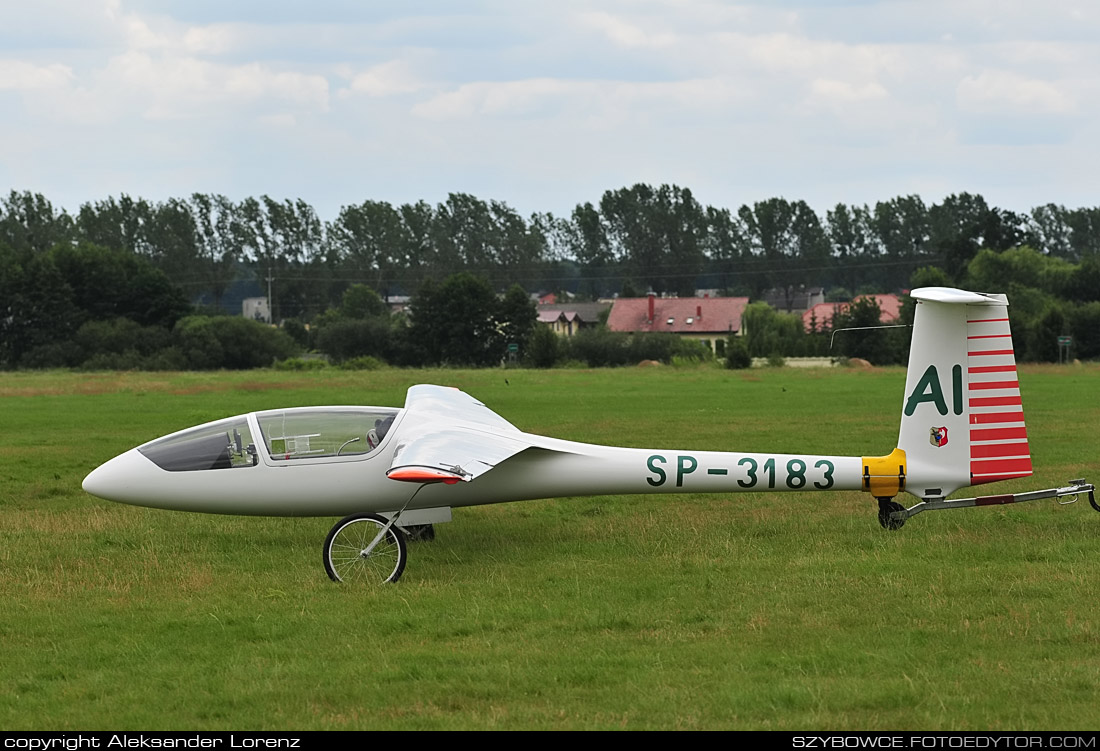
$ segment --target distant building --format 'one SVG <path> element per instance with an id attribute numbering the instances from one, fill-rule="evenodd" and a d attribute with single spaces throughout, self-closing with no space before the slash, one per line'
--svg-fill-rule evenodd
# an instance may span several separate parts
<path id="1" fill-rule="evenodd" d="M 411 296 L 403 295 L 387 295 L 385 300 L 392 313 L 399 313 L 405 311 L 408 307 L 411 300 Z"/>
<path id="2" fill-rule="evenodd" d="M 767 291 L 764 295 L 764 301 L 778 311 L 801 313 L 811 310 L 817 305 L 825 303 L 824 289 L 819 287 L 807 288 L 800 287 L 792 290 L 774 289 Z"/>
<path id="3" fill-rule="evenodd" d="M 659 298 L 652 294 L 645 298 L 620 298 L 615 301 L 608 319 L 608 328 L 613 331 L 632 332 L 669 332 L 687 338 L 708 342 L 712 350 L 716 349 L 716 341 L 741 332 L 742 315 L 749 302 L 748 297 Z"/>
<path id="4" fill-rule="evenodd" d="M 804 329 L 809 332 L 811 324 L 815 324 L 817 330 L 832 328 L 833 318 L 839 313 L 846 312 L 852 303 L 841 302 L 839 303 L 820 303 L 807 310 L 802 316 Z M 880 323 L 887 324 L 897 321 L 900 317 L 901 301 L 897 295 L 893 294 L 858 295 L 855 300 L 871 298 L 878 304 L 881 312 Z"/>
<path id="5" fill-rule="evenodd" d="M 267 323 L 271 323 L 271 314 L 266 297 L 251 297 L 242 299 L 242 316 L 249 319 L 261 321 Z"/>
<path id="6" fill-rule="evenodd" d="M 612 306 L 608 303 L 598 302 L 594 303 L 556 303 L 538 304 L 536 308 L 539 322 L 550 327 L 556 333 L 563 336 L 573 336 L 583 328 L 599 325 L 601 314 Z"/>

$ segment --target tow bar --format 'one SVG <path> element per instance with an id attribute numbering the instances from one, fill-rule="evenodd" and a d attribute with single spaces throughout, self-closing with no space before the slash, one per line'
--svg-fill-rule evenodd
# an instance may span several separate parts
<path id="1" fill-rule="evenodd" d="M 1100 512 L 1100 507 L 1095 498 L 1095 485 L 1078 478 L 1063 487 L 1020 493 L 984 496 L 947 500 L 943 497 L 935 498 L 927 498 L 907 509 L 895 502 L 883 504 L 884 499 L 880 499 L 879 521 L 886 529 L 898 529 L 910 518 L 924 511 L 1008 504 L 1050 498 L 1063 498 L 1069 496 L 1069 500 L 1057 501 L 1062 505 L 1067 505 L 1077 502 L 1081 493 L 1087 493 L 1089 502 L 1093 509 Z"/>

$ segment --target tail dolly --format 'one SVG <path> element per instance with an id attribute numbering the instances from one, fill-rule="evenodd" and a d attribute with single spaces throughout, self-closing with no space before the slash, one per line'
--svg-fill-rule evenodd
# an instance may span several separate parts
<path id="1" fill-rule="evenodd" d="M 1049 498 L 1068 499 L 1057 501 L 1062 505 L 1067 505 L 1077 502 L 1081 494 L 1087 493 L 1089 503 L 1094 510 L 1100 512 L 1100 506 L 1096 501 L 1094 484 L 1088 483 L 1083 479 L 1075 479 L 1063 487 L 1020 493 L 984 496 L 947 500 L 942 497 L 926 498 L 908 509 L 889 499 L 879 498 L 879 522 L 886 529 L 898 529 L 910 518 L 923 511 L 1009 504 Z"/>
<path id="2" fill-rule="evenodd" d="M 1067 499 L 1057 501 L 1064 506 L 1075 503 L 1083 493 L 1087 493 L 1089 504 L 1100 513 L 1100 508 L 1095 497 L 1095 485 L 1082 479 L 1071 480 L 1066 486 L 1022 493 L 983 496 L 948 500 L 943 495 L 926 497 L 908 509 L 893 499 L 906 488 L 906 456 L 904 450 L 896 448 L 890 455 L 879 457 L 863 457 L 863 490 L 873 495 L 879 501 L 878 518 L 881 527 L 892 530 L 900 529 L 908 519 L 924 511 L 1008 504 L 1050 498 Z"/>

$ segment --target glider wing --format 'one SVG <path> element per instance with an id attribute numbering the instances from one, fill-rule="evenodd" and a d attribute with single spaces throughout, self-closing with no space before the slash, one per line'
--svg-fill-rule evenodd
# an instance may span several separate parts
<path id="1" fill-rule="evenodd" d="M 406 414 L 401 424 L 394 456 L 386 476 L 392 479 L 414 482 L 438 482 L 453 483 L 471 480 L 518 453 L 534 445 L 528 436 L 473 397 L 457 389 L 430 385 L 415 385 L 408 390 L 405 406 Z"/>

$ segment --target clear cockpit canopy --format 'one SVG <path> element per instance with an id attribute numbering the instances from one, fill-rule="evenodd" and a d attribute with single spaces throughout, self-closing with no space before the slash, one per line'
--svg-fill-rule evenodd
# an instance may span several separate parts
<path id="1" fill-rule="evenodd" d="M 400 410 L 380 408 L 299 408 L 256 413 L 265 445 L 273 460 L 285 460 L 355 456 L 368 454 L 377 448 L 385 437 Z"/>
<path id="2" fill-rule="evenodd" d="M 362 456 L 374 451 L 382 442 L 398 414 L 399 409 L 339 407 L 279 409 L 256 413 L 261 435 L 260 439 L 269 456 L 275 461 Z M 258 464 L 260 453 L 246 414 L 179 432 L 141 446 L 138 450 L 161 468 L 170 471 L 195 471 L 249 467 Z"/>
<path id="3" fill-rule="evenodd" d="M 170 471 L 192 471 L 246 467 L 255 465 L 257 461 L 256 452 L 246 416 L 238 416 L 183 431 L 151 442 L 138 448 L 141 453 L 163 469 Z"/>

